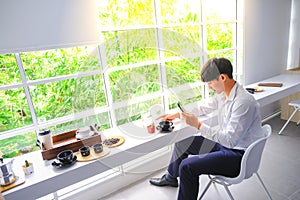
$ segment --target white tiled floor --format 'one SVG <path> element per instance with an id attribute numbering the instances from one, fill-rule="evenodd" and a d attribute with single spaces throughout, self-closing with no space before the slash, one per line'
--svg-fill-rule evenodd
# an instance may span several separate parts
<path id="1" fill-rule="evenodd" d="M 281 120 L 279 116 L 278 116 L 266 122 L 272 126 L 273 132 L 271 137 L 267 142 L 263 156 L 261 166 L 259 172 L 270 192 L 274 200 L 300 200 L 300 158 L 299 154 L 300 150 L 300 126 L 296 126 L 296 123 L 290 123 L 287 127 L 282 135 L 277 134 L 285 121 Z M 102 199 L 100 200 L 173 200 L 177 198 L 177 188 L 167 187 L 156 187 L 149 184 L 149 178 L 147 178 Z M 230 189 L 236 200 L 251 200 L 255 199 L 260 200 L 264 200 L 268 198 L 257 178 L 254 175 L 253 177 L 237 185 L 230 186 Z M 218 185 L 212 185 L 204 197 L 205 200 L 225 200 L 230 199 L 223 187 Z M 200 191 L 202 191 L 208 180 L 206 176 L 200 176 Z M 159 177 L 166 171 L 164 170 L 155 173 L 150 177 Z"/>

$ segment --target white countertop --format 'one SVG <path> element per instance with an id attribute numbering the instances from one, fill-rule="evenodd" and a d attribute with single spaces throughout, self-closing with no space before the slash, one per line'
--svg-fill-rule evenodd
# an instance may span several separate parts
<path id="1" fill-rule="evenodd" d="M 257 101 L 259 102 L 262 107 L 271 103 L 279 100 L 287 96 L 295 93 L 300 91 L 300 74 L 280 74 L 282 75 L 275 76 L 271 78 L 261 81 L 245 86 L 245 88 L 258 87 L 262 88 L 264 90 L 261 92 L 255 92 L 254 96 Z M 283 87 L 274 87 L 258 86 L 258 83 L 263 83 L 261 82 L 268 83 L 283 83 Z"/>
<path id="2" fill-rule="evenodd" d="M 114 148 L 110 148 L 110 153 L 100 159 L 86 162 L 77 162 L 72 166 L 62 169 L 56 169 L 51 164 L 55 159 L 46 161 L 42 159 L 42 156 L 40 151 L 29 153 L 22 156 L 16 157 L 13 165 L 15 174 L 18 176 L 23 176 L 23 172 L 21 167 L 26 159 L 34 163 L 34 173 L 26 177 L 25 183 L 7 191 L 3 192 L 3 194 L 6 200 L 13 199 L 35 199 L 57 191 L 58 190 L 86 179 L 105 171 L 119 166 L 125 163 L 154 151 L 172 144 L 175 142 L 190 136 L 195 132 L 195 128 L 188 127 L 180 120 L 174 121 L 175 129 L 169 133 L 160 133 L 157 131 L 153 134 L 147 133 L 145 128 L 136 123 L 131 123 L 107 130 L 102 132 L 102 140 L 109 136 L 120 135 L 125 138 L 124 144 Z"/>

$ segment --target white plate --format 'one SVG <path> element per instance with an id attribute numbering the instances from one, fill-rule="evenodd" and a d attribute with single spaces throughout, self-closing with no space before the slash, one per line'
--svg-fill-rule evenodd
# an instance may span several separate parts
<path id="1" fill-rule="evenodd" d="M 95 132 L 93 131 L 92 131 L 88 134 L 90 135 L 84 136 L 80 136 L 80 134 L 76 134 L 76 136 L 74 136 L 78 139 L 82 139 L 87 138 L 93 136 Z"/>

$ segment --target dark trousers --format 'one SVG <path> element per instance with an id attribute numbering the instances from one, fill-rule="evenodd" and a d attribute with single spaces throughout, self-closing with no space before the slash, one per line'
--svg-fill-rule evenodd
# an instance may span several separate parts
<path id="1" fill-rule="evenodd" d="M 198 195 L 199 185 L 199 175 L 204 174 L 221 175 L 231 177 L 235 177 L 239 174 L 241 161 L 244 151 L 231 149 L 225 147 L 217 143 L 207 139 L 201 136 L 193 136 L 179 142 L 175 144 L 174 150 L 172 156 L 171 161 L 168 167 L 168 171 L 171 176 L 180 178 L 180 184 L 178 196 L 178 200 L 196 200 Z M 187 157 L 190 155 L 196 155 L 194 156 Z"/>

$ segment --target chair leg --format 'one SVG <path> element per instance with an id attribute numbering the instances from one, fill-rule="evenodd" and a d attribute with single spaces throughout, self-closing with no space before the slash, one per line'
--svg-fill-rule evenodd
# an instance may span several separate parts
<path id="1" fill-rule="evenodd" d="M 298 126 L 300 123 L 300 118 L 296 124 Z M 300 107 L 295 108 L 298 109 L 296 110 L 300 112 Z"/>
<path id="2" fill-rule="evenodd" d="M 295 109 L 294 111 L 289 118 L 282 128 L 279 132 L 278 134 L 281 134 L 282 132 L 285 128 L 289 122 L 298 110 L 299 109 Z"/>
<path id="3" fill-rule="evenodd" d="M 213 181 L 211 178 L 209 182 L 202 193 L 199 198 L 199 200 L 201 200 L 208 189 L 213 182 Z"/>
<path id="4" fill-rule="evenodd" d="M 231 200 L 235 200 L 234 199 L 227 185 L 223 185 L 229 196 Z"/>
<path id="5" fill-rule="evenodd" d="M 262 185 L 267 194 L 270 199 L 271 200 L 272 200 L 272 198 L 270 194 L 262 180 L 258 173 L 256 173 L 256 174 Z"/>

